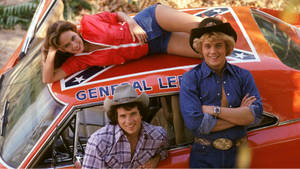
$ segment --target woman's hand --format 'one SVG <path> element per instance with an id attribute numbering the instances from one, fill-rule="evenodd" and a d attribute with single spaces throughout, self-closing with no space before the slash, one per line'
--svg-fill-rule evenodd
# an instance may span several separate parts
<path id="1" fill-rule="evenodd" d="M 43 65 L 43 82 L 46 83 L 51 83 L 59 80 L 67 76 L 65 72 L 60 68 L 55 69 L 54 67 L 54 63 L 57 50 L 53 46 L 49 47 L 47 56 Z"/>
<path id="2" fill-rule="evenodd" d="M 140 43 L 144 44 L 147 40 L 147 35 L 146 33 L 140 25 L 138 25 L 134 19 L 122 12 L 117 12 L 118 20 L 122 22 L 126 22 L 128 23 L 131 35 L 134 42 L 136 41 L 136 37 Z"/>
<path id="3" fill-rule="evenodd" d="M 57 51 L 58 50 L 53 47 L 51 46 L 50 45 L 49 49 L 43 49 L 42 56 L 42 60 L 44 65 L 47 61 L 47 58 L 52 57 L 52 58 L 55 57 Z"/>
<path id="4" fill-rule="evenodd" d="M 57 50 L 57 49 L 52 46 L 50 46 L 48 52 L 48 56 L 46 57 L 50 57 L 54 58 L 56 54 Z"/>
<path id="5" fill-rule="evenodd" d="M 130 31 L 133 41 L 135 42 L 136 39 L 134 38 L 137 38 L 139 42 L 143 44 L 147 42 L 147 35 L 146 33 L 141 26 L 138 25 L 134 19 L 131 19 L 128 21 L 127 22 L 129 26 Z"/>

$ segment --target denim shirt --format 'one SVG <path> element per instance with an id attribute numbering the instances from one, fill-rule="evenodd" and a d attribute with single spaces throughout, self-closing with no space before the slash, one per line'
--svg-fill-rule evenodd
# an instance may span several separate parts
<path id="1" fill-rule="evenodd" d="M 212 140 L 222 137 L 228 138 L 234 140 L 241 138 L 247 134 L 247 126 L 237 126 L 224 130 L 215 132 L 211 132 L 212 129 L 216 124 L 217 119 L 211 115 L 202 112 L 202 105 L 221 106 L 222 88 L 222 83 L 228 102 L 228 107 L 233 108 L 240 107 L 242 99 L 248 92 L 250 96 L 255 96 L 257 100 L 250 105 L 250 109 L 255 119 L 253 124 L 259 123 L 262 117 L 263 108 L 259 92 L 255 84 L 253 77 L 249 71 L 228 63 L 227 62 L 223 71 L 222 79 L 212 70 L 208 67 L 206 63 L 203 62 L 182 76 L 183 77 L 180 88 L 180 107 L 186 126 L 193 132 L 196 137 L 200 137 Z"/>

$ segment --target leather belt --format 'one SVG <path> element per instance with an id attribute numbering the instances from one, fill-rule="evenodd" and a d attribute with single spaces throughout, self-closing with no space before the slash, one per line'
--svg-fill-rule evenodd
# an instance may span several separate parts
<path id="1" fill-rule="evenodd" d="M 244 137 L 235 141 L 230 140 L 232 139 L 224 138 L 218 138 L 211 142 L 210 140 L 203 138 L 199 138 L 195 137 L 194 140 L 194 142 L 199 144 L 207 146 L 211 146 L 211 145 L 215 148 L 219 150 L 228 150 L 234 146 L 240 146 L 247 143 L 247 139 L 248 138 Z"/>

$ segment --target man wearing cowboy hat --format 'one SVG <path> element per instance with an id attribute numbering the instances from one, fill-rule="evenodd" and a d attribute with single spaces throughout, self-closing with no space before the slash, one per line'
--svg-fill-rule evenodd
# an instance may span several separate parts
<path id="1" fill-rule="evenodd" d="M 237 147 L 246 141 L 247 125 L 259 123 L 263 110 L 260 95 L 253 78 L 249 71 L 228 63 L 225 58 L 232 53 L 238 36 L 229 23 L 224 23 L 220 20 L 215 18 L 206 18 L 201 22 L 199 28 L 191 30 L 190 46 L 204 58 L 203 62 L 188 72 L 183 75 L 180 92 L 180 105 L 182 114 L 186 125 L 193 133 L 195 137 L 190 156 L 190 168 L 222 168 L 235 167 L 236 163 Z"/>
<path id="2" fill-rule="evenodd" d="M 116 88 L 113 99 L 106 98 L 104 102 L 104 108 L 107 113 L 110 123 L 97 131 L 89 138 L 85 153 L 83 164 L 83 168 L 155 168 L 160 160 L 167 157 L 168 140 L 166 131 L 161 127 L 151 125 L 141 120 L 146 115 L 149 103 L 148 95 L 144 93 L 138 95 L 135 89 L 129 85 L 121 85 Z"/>

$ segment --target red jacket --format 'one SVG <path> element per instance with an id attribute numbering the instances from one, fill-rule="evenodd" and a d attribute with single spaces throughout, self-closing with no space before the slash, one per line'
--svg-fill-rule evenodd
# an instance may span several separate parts
<path id="1" fill-rule="evenodd" d="M 90 66 L 104 66 L 116 64 L 123 64 L 125 61 L 139 58 L 148 54 L 148 45 L 146 44 L 142 45 L 137 42 L 133 42 L 129 29 L 128 23 L 122 23 L 118 22 L 117 14 L 115 13 L 103 12 L 98 14 L 92 15 L 86 15 L 82 17 L 80 28 L 80 33 L 83 39 L 91 43 L 107 46 L 107 48 L 94 51 L 90 53 L 83 53 L 70 57 L 61 67 L 67 75 L 69 75 L 81 70 L 85 69 Z"/>

